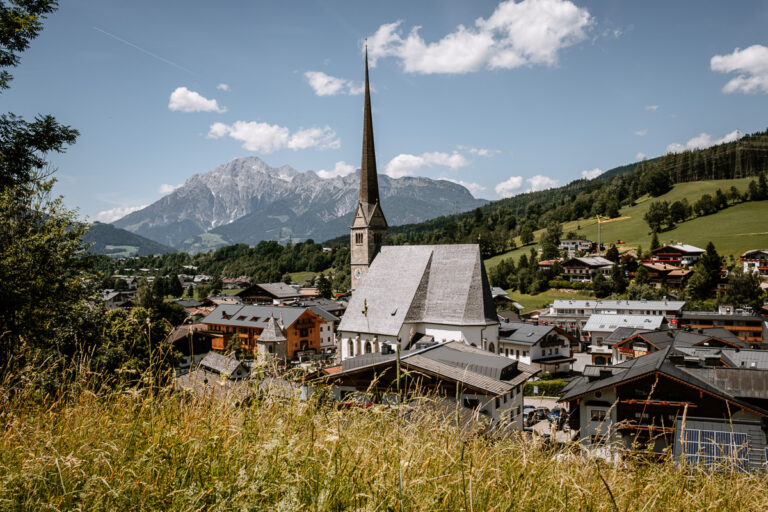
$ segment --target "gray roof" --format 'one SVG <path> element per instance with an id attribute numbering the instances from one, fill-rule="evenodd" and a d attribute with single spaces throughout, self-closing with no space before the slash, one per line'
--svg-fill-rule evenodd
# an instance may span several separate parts
<path id="1" fill-rule="evenodd" d="M 494 394 L 504 394 L 540 371 L 536 367 L 500 356 L 465 344 L 459 341 L 437 344 L 424 348 L 400 352 L 401 363 L 404 367 L 424 370 Z M 369 368 L 392 364 L 396 358 L 396 354 L 367 354 L 342 360 L 342 370 L 327 377 L 334 379 Z"/>
<path id="2" fill-rule="evenodd" d="M 509 298 L 508 294 L 507 293 L 503 288 L 499 287 L 492 287 L 491 291 L 493 298 L 500 297 Z"/>
<path id="3" fill-rule="evenodd" d="M 346 306 L 335 301 L 328 299 L 319 297 L 317 298 L 302 300 L 299 305 L 308 307 L 312 306 L 316 306 L 332 314 L 339 311 L 343 311 L 346 307 Z"/>
<path id="4" fill-rule="evenodd" d="M 509 342 L 518 344 L 533 345 L 540 341 L 549 333 L 556 328 L 554 325 L 537 325 L 529 323 L 517 322 L 505 322 L 499 325 L 500 333 L 500 342 Z"/>
<path id="5" fill-rule="evenodd" d="M 580 257 L 574 258 L 564 263 L 564 266 L 574 261 L 578 261 L 587 265 L 591 267 L 600 267 L 611 266 L 615 263 L 607 259 L 600 256 L 596 256 L 592 257 Z"/>
<path id="6" fill-rule="evenodd" d="M 200 366 L 215 373 L 233 375 L 241 364 L 234 354 L 226 355 L 211 351 L 200 361 Z"/>
<path id="7" fill-rule="evenodd" d="M 637 329 L 630 327 L 619 327 L 606 337 L 603 341 L 604 345 L 611 346 L 635 334 L 646 332 L 649 332 L 644 329 Z"/>
<path id="8" fill-rule="evenodd" d="M 649 300 L 596 300 L 565 299 L 553 301 L 553 307 L 555 308 L 613 310 L 621 309 L 644 310 L 674 311 L 682 310 L 685 304 L 685 301 Z"/>
<path id="9" fill-rule="evenodd" d="M 668 247 L 671 248 L 677 249 L 684 252 L 689 253 L 696 254 L 700 254 L 705 252 L 705 250 L 691 245 L 679 243 L 677 244 L 670 244 L 662 246 L 657 249 L 652 251 L 654 253 L 658 252 Z"/>
<path id="10" fill-rule="evenodd" d="M 388 335 L 397 335 L 405 322 L 413 322 L 455 325 L 489 325 L 498 323 L 493 300 L 478 245 L 395 246 L 385 246 L 377 256 L 350 299 L 349 305 L 339 327 L 339 331 L 349 331 Z"/>
<path id="11" fill-rule="evenodd" d="M 305 311 L 309 310 L 321 316 L 319 311 L 315 311 L 309 308 L 282 306 L 265 306 L 233 304 L 231 305 L 221 305 L 204 318 L 202 319 L 201 323 L 246 327 L 265 328 L 270 317 L 272 316 L 281 320 L 284 327 L 290 327 Z M 325 315 L 332 316 L 326 312 Z"/>
<path id="12" fill-rule="evenodd" d="M 720 372 L 707 370 L 724 370 L 720 368 L 683 367 L 672 363 L 670 357 L 677 354 L 685 356 L 686 352 L 676 350 L 672 344 L 664 349 L 638 358 L 631 359 L 617 365 L 597 367 L 589 365 L 585 368 L 584 376 L 574 379 L 564 389 L 561 401 L 568 401 L 599 390 L 615 386 L 628 381 L 658 372 L 721 397 L 751 408 L 767 416 L 768 411 L 744 400 L 744 398 L 760 398 L 758 390 L 762 386 L 762 392 L 768 396 L 768 371 L 763 370 L 733 369 L 734 371 L 749 372 L 760 372 L 765 375 L 739 377 L 734 372 Z M 745 389 L 740 391 L 740 378 L 744 381 Z M 592 380 L 590 378 L 598 377 L 604 373 L 605 377 Z M 726 386 L 722 381 L 730 381 Z"/>
<path id="13" fill-rule="evenodd" d="M 711 357 L 717 357 L 724 361 L 728 366 L 736 368 L 761 369 L 768 370 L 768 351 L 756 349 L 742 349 L 719 347 L 696 346 L 694 347 L 681 347 L 676 345 L 675 347 L 678 351 L 695 357 L 699 359 L 705 359 Z"/>
<path id="14" fill-rule="evenodd" d="M 267 322 L 266 326 L 259 336 L 258 340 L 261 342 L 275 342 L 288 341 L 278 322 L 275 318 L 270 316 Z"/>
<path id="15" fill-rule="evenodd" d="M 254 287 L 258 287 L 272 297 L 280 299 L 297 298 L 303 297 L 296 288 L 281 282 L 276 283 L 260 283 L 254 284 L 237 294 L 239 296 L 248 296 L 248 292 L 252 291 Z"/>
<path id="16" fill-rule="evenodd" d="M 663 316 L 645 315 L 600 314 L 593 314 L 588 319 L 583 329 L 585 331 L 612 332 L 621 327 L 628 327 L 636 329 L 658 329 L 667 322 Z"/>

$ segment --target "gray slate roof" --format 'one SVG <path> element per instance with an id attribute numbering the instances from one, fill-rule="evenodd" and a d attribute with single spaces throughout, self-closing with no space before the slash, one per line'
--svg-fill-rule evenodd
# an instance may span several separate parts
<path id="1" fill-rule="evenodd" d="M 400 355 L 401 363 L 404 367 L 425 370 L 436 374 L 494 394 L 506 393 L 540 371 L 535 367 L 466 345 L 458 340 L 434 345 L 416 350 L 402 351 Z M 396 358 L 396 354 L 367 354 L 342 360 L 342 370 L 328 377 L 333 380 L 364 369 L 392 364 Z"/>
<path id="2" fill-rule="evenodd" d="M 220 305 L 200 322 L 202 323 L 247 327 L 266 328 L 270 316 L 281 319 L 283 327 L 289 327 L 306 311 L 311 308 L 280 306 L 263 306 L 234 304 L 232 305 Z M 333 315 L 326 313 L 331 318 Z M 319 315 L 320 311 L 314 312 Z"/>
<path id="3" fill-rule="evenodd" d="M 233 375 L 241 364 L 234 354 L 226 355 L 211 351 L 200 361 L 200 366 L 215 373 Z"/>
<path id="4" fill-rule="evenodd" d="M 571 381 L 564 389 L 561 401 L 568 401 L 595 391 L 615 386 L 633 379 L 659 372 L 729 400 L 749 407 L 768 416 L 768 412 L 760 407 L 746 401 L 742 398 L 761 398 L 757 390 L 761 385 L 768 390 L 768 371 L 762 370 L 733 369 L 735 372 L 712 372 L 713 368 L 694 368 L 679 366 L 671 362 L 670 356 L 677 354 L 685 355 L 685 351 L 677 351 L 672 344 L 667 347 L 648 355 L 626 361 L 617 365 L 597 367 L 589 365 L 585 368 L 584 375 Z M 764 374 L 759 376 L 736 377 L 735 371 L 760 372 Z M 602 372 L 610 372 L 610 376 L 590 381 L 590 376 L 599 377 Z M 743 391 L 736 390 L 740 385 L 738 379 L 746 379 Z M 726 386 L 722 381 L 731 381 Z M 723 370 L 721 367 L 713 370 Z"/>
<path id="5" fill-rule="evenodd" d="M 276 283 L 260 283 L 254 284 L 237 294 L 239 296 L 248 296 L 249 292 L 253 291 L 254 287 L 257 287 L 273 297 L 278 299 L 301 298 L 302 296 L 296 288 L 281 282 Z"/>
<path id="6" fill-rule="evenodd" d="M 349 305 L 339 327 L 339 331 L 347 331 L 397 336 L 404 322 L 417 322 L 454 325 L 487 325 L 499 323 L 478 245 L 461 245 L 405 246 L 385 246 L 377 256 L 350 299 Z M 363 314 L 367 303 L 367 315 Z"/>
<path id="7" fill-rule="evenodd" d="M 608 300 L 594 299 L 590 300 L 578 299 L 558 299 L 553 302 L 553 307 L 559 309 L 587 309 L 610 310 L 624 309 L 641 310 L 676 311 L 682 310 L 685 304 L 684 301 L 659 300 L 655 301 L 639 300 Z"/>
<path id="8" fill-rule="evenodd" d="M 540 341 L 549 333 L 555 329 L 555 325 L 538 325 L 520 322 L 505 322 L 500 325 L 500 342 L 509 342 L 518 344 L 533 345 Z"/>
<path id="9" fill-rule="evenodd" d="M 277 320 L 273 317 L 269 317 L 268 321 L 266 326 L 259 336 L 259 342 L 275 342 L 288 341 L 284 333 L 279 325 Z"/>

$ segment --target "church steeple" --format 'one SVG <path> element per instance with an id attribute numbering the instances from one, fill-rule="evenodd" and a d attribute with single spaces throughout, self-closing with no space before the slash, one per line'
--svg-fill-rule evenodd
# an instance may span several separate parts
<path id="1" fill-rule="evenodd" d="M 386 240 L 389 229 L 380 204 L 374 143 L 369 78 L 367 44 L 365 54 L 365 94 L 363 136 L 359 200 L 351 228 L 350 238 L 351 250 L 351 285 L 353 290 L 357 288 L 358 282 L 367 271 L 373 260 Z"/>
<path id="2" fill-rule="evenodd" d="M 376 204 L 379 200 L 377 173 L 372 118 L 369 80 L 368 59 L 367 45 L 366 44 L 365 55 L 365 82 L 364 89 L 365 93 L 363 135 L 360 190 L 359 201 L 363 203 Z"/>

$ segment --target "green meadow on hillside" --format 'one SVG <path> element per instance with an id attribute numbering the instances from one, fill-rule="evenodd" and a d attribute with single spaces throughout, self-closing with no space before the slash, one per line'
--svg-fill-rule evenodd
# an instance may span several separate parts
<path id="1" fill-rule="evenodd" d="M 711 239 L 721 255 L 737 257 L 745 251 L 751 249 L 768 247 L 768 201 L 744 203 L 729 207 L 714 214 L 687 221 L 670 230 L 659 234 L 660 243 L 682 242 L 704 248 Z M 752 177 L 747 179 L 702 181 L 676 184 L 670 192 L 657 198 L 643 197 L 633 206 L 621 208 L 620 215 L 626 219 L 602 223 L 602 240 L 606 248 L 619 239 L 625 242 L 620 248 L 621 252 L 641 246 L 645 252 L 650 248 L 651 232 L 644 218 L 651 202 L 664 200 L 671 203 L 685 198 L 692 204 L 706 193 L 713 195 L 718 188 L 726 192 L 732 185 L 744 193 Z M 597 241 L 598 228 L 596 219 L 581 219 L 563 224 L 563 234 L 573 231 L 580 237 Z M 512 257 L 516 260 L 538 244 L 534 243 L 486 260 L 486 268 L 491 269 L 502 259 Z M 537 242 L 543 230 L 537 230 L 535 235 Z"/>

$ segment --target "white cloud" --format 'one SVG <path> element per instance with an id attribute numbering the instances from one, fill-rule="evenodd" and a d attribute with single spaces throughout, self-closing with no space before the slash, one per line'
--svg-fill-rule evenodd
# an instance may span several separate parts
<path id="1" fill-rule="evenodd" d="M 768 47 L 760 45 L 754 45 L 742 50 L 736 48 L 731 54 L 713 56 L 710 63 L 712 71 L 727 73 L 740 73 L 723 87 L 722 91 L 727 94 L 736 92 L 749 93 L 762 92 L 768 94 Z"/>
<path id="2" fill-rule="evenodd" d="M 356 167 L 343 161 L 338 161 L 335 165 L 333 170 L 321 170 L 316 173 L 320 178 L 327 179 L 346 176 L 356 171 Z"/>
<path id="3" fill-rule="evenodd" d="M 459 145 L 458 148 L 471 154 L 472 154 L 484 157 L 492 157 L 497 155 L 502 152 L 499 150 L 483 148 L 477 148 L 470 146 L 465 146 Z"/>
<path id="4" fill-rule="evenodd" d="M 451 182 L 462 186 L 468 189 L 473 196 L 477 197 L 479 193 L 485 190 L 485 187 L 477 183 L 471 182 L 467 182 L 446 177 L 441 177 L 437 179 Z"/>
<path id="5" fill-rule="evenodd" d="M 673 143 L 667 146 L 667 153 L 678 153 L 690 150 L 707 148 L 716 145 L 735 141 L 741 138 L 743 135 L 739 130 L 735 130 L 718 139 L 713 139 L 708 133 L 703 133 L 689 140 L 685 144 Z"/>
<path id="6" fill-rule="evenodd" d="M 360 94 L 364 91 L 362 83 L 358 83 L 345 79 L 332 76 L 320 71 L 307 71 L 303 74 L 306 80 L 318 96 L 329 96 L 339 94 L 346 94 L 353 95 Z"/>
<path id="7" fill-rule="evenodd" d="M 393 178 L 397 178 L 405 176 L 410 176 L 415 174 L 425 167 L 440 166 L 449 168 L 453 170 L 457 170 L 468 165 L 469 161 L 462 155 L 456 152 L 451 153 L 437 152 L 425 152 L 420 155 L 406 154 L 400 154 L 393 158 L 386 166 L 385 174 Z"/>
<path id="8" fill-rule="evenodd" d="M 167 184 L 161 184 L 159 188 L 158 189 L 158 193 L 163 194 L 161 195 L 166 195 L 171 193 L 182 186 L 182 184 L 175 185 Z"/>
<path id="9" fill-rule="evenodd" d="M 521 189 L 523 182 L 523 176 L 513 176 L 498 184 L 494 188 L 494 190 L 499 197 L 504 198 L 513 196 L 517 190 Z"/>
<path id="10" fill-rule="evenodd" d="M 648 130 L 647 129 L 643 129 L 641 130 L 637 130 L 633 133 L 638 136 L 644 136 L 647 134 Z"/>
<path id="11" fill-rule="evenodd" d="M 526 180 L 530 185 L 529 191 L 539 191 L 549 189 L 558 186 L 559 180 L 555 179 L 542 175 L 536 175 Z"/>
<path id="12" fill-rule="evenodd" d="M 367 40 L 371 65 L 375 66 L 377 59 L 387 57 L 399 58 L 406 72 L 426 74 L 437 73 L 461 73 L 474 72 L 483 69 L 511 69 L 526 65 L 543 64 L 552 66 L 557 63 L 559 51 L 585 40 L 593 19 L 586 8 L 580 8 L 568 0 L 508 0 L 500 3 L 488 19 L 478 18 L 470 28 L 460 24 L 455 31 L 446 35 L 437 42 L 427 43 L 419 34 L 420 27 L 415 25 L 404 38 L 400 28 L 403 20 L 383 25 Z"/>
<path id="13" fill-rule="evenodd" d="M 282 149 L 288 149 L 297 150 L 315 147 L 321 149 L 334 149 L 340 147 L 340 142 L 335 133 L 329 126 L 300 129 L 292 133 L 288 128 L 261 122 L 237 121 L 231 125 L 218 122 L 211 125 L 208 134 L 209 138 L 217 139 L 228 136 L 243 143 L 242 147 L 247 150 L 269 153 Z"/>
<path id="14" fill-rule="evenodd" d="M 111 223 L 131 213 L 142 209 L 149 205 L 143 205 L 128 207 L 118 207 L 111 209 L 98 212 L 95 217 L 94 220 L 106 223 Z"/>
<path id="15" fill-rule="evenodd" d="M 646 159 L 647 155 L 646 154 L 642 152 L 638 152 L 635 156 L 636 159 L 638 160 L 642 160 Z"/>
<path id="16" fill-rule="evenodd" d="M 208 99 L 196 92 L 190 90 L 185 87 L 179 87 L 171 93 L 168 108 L 173 111 L 190 112 L 215 112 L 222 113 L 228 109 L 219 106 L 217 100 L 213 99 Z"/>
<path id="17" fill-rule="evenodd" d="M 658 109 L 658 105 L 648 105 L 644 107 L 644 110 L 649 111 L 657 111 Z"/>
<path id="18" fill-rule="evenodd" d="M 230 90 L 230 86 L 227 84 L 225 83 L 221 83 L 216 86 L 216 89 L 220 90 L 225 91 L 225 92 Z"/>
<path id="19" fill-rule="evenodd" d="M 591 180 L 599 176 L 604 172 L 602 169 L 598 168 L 593 168 L 595 169 L 581 171 L 581 175 L 583 179 Z"/>

